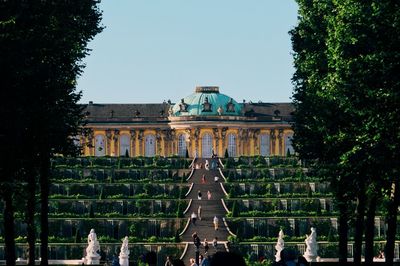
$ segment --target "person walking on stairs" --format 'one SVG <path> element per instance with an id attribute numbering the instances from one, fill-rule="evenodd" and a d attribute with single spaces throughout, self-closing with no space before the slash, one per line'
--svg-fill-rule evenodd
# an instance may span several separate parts
<path id="1" fill-rule="evenodd" d="M 198 220 L 199 218 L 200 222 L 202 220 L 201 215 L 202 208 L 200 204 L 197 211 Z"/>
<path id="2" fill-rule="evenodd" d="M 208 200 L 210 200 L 212 196 L 211 192 L 209 191 L 207 191 L 207 196 Z"/>
<path id="3" fill-rule="evenodd" d="M 204 241 L 204 245 L 203 243 L 205 252 L 204 254 L 207 254 L 209 249 L 209 245 L 207 240 L 205 237 Z"/>
<path id="4" fill-rule="evenodd" d="M 192 212 L 191 216 L 191 220 L 194 226 L 195 224 L 196 226 L 197 214 L 196 216 L 195 212 Z"/>
<path id="5" fill-rule="evenodd" d="M 216 176 L 214 178 L 215 183 L 218 183 L 219 178 L 220 177 Z"/>
<path id="6" fill-rule="evenodd" d="M 218 239 L 219 238 L 215 237 L 212 243 L 213 246 L 216 252 L 218 249 Z"/>
<path id="7" fill-rule="evenodd" d="M 201 183 L 204 184 L 206 183 L 206 179 L 205 174 L 203 174 L 201 179 Z"/>
<path id="8" fill-rule="evenodd" d="M 214 216 L 213 221 L 215 231 L 216 230 L 218 230 L 219 222 L 219 220 L 217 216 Z"/>
<path id="9" fill-rule="evenodd" d="M 198 192 L 198 200 L 201 200 L 202 198 L 202 194 L 200 190 Z"/>

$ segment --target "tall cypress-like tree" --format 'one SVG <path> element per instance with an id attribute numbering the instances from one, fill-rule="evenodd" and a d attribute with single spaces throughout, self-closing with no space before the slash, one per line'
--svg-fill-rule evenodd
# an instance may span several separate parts
<path id="1" fill-rule="evenodd" d="M 83 66 L 81 60 L 88 54 L 87 43 L 103 29 L 99 26 L 101 14 L 98 8 L 98 0 L 43 1 L 4 1 L 0 3 L 0 45 L 1 69 L 4 76 L 4 88 L 1 92 L 2 99 L 8 99 L 1 109 L 3 124 L 0 133 L 0 139 L 10 144 L 2 147 L 9 158 L 1 161 L 0 174 L 2 179 L 1 188 L 7 192 L 1 195 L 6 203 L 5 220 L 7 265 L 15 265 L 15 258 L 13 224 L 13 210 L 12 199 L 17 187 L 18 178 L 26 167 L 24 161 L 28 155 L 33 155 L 29 162 L 33 162 L 39 171 L 41 214 L 41 265 L 47 265 L 48 257 L 48 203 L 50 160 L 54 154 L 61 153 L 65 155 L 74 154 L 78 151 L 73 142 L 73 136 L 79 135 L 79 129 L 82 123 L 82 108 L 77 103 L 81 94 L 76 91 L 76 77 L 81 74 Z"/>
<path id="2" fill-rule="evenodd" d="M 296 107 L 295 120 L 295 144 L 302 158 L 314 160 L 328 175 L 334 190 L 340 213 L 339 246 L 340 260 L 345 262 L 347 230 L 341 228 L 346 226 L 348 216 L 347 203 L 354 198 L 357 204 L 356 213 L 354 262 L 360 265 L 363 232 L 366 237 L 366 260 L 371 263 L 373 256 L 374 219 L 377 204 L 382 195 L 382 187 L 386 188 L 392 199 L 389 210 L 386 257 L 389 264 L 393 259 L 395 227 L 398 199 L 394 196 L 398 192 L 399 142 L 399 135 L 400 122 L 394 118 L 400 116 L 399 88 L 400 84 L 398 72 L 400 64 L 400 38 L 400 15 L 398 2 L 387 0 L 352 1 L 327 0 L 323 1 L 309 0 L 299 0 L 299 25 L 291 32 L 294 52 L 296 72 L 293 79 L 295 84 L 294 103 Z M 367 229 L 363 220 L 367 214 Z"/>

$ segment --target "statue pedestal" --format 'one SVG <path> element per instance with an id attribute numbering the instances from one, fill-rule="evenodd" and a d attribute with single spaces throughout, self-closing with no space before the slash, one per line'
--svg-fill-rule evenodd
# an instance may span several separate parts
<path id="1" fill-rule="evenodd" d="M 317 262 L 317 257 L 319 257 L 315 254 L 312 254 L 307 252 L 306 251 L 303 255 L 305 259 L 309 262 Z"/>
<path id="2" fill-rule="evenodd" d="M 129 256 L 121 256 L 120 254 L 119 258 L 119 262 L 120 266 L 129 266 Z"/>
<path id="3" fill-rule="evenodd" d="M 99 255 L 95 256 L 97 255 L 93 255 L 89 256 L 86 256 L 85 259 L 85 265 L 99 265 L 100 263 L 100 257 Z"/>

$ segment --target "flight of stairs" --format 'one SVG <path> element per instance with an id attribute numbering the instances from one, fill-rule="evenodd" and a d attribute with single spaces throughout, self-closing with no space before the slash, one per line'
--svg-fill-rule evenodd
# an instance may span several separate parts
<path id="1" fill-rule="evenodd" d="M 183 258 L 185 264 L 189 264 L 189 259 L 195 257 L 195 248 L 193 241 L 192 234 L 196 231 L 203 244 L 203 242 L 206 237 L 209 244 L 209 251 L 207 255 L 211 255 L 215 253 L 215 249 L 212 245 L 212 241 L 216 236 L 218 239 L 217 251 L 226 251 L 224 244 L 227 240 L 229 234 L 223 222 L 222 218 L 226 216 L 226 211 L 223 206 L 221 199 L 225 197 L 220 185 L 220 182 L 224 182 L 224 181 L 218 169 L 211 170 L 206 170 L 204 167 L 206 159 L 196 159 L 193 165 L 202 163 L 203 167 L 200 169 L 195 169 L 193 175 L 188 181 L 190 183 L 194 183 L 192 190 L 186 198 L 189 199 L 193 199 L 192 203 L 188 211 L 186 212 L 185 217 L 189 218 L 193 211 L 197 214 L 198 206 L 201 205 L 202 209 L 201 216 L 202 220 L 197 219 L 196 225 L 190 224 L 188 228 L 182 236 L 181 235 L 182 242 L 188 242 L 189 244 L 188 248 Z M 219 229 L 215 231 L 213 221 L 214 216 L 217 216 L 219 220 Z M 204 185 L 201 180 L 203 174 L 206 174 L 206 182 Z M 210 191 L 212 195 L 211 200 L 207 200 L 207 191 Z M 200 190 L 202 194 L 202 200 L 198 200 L 198 191 Z M 202 244 L 199 253 L 204 255 L 204 248 Z M 220 177 L 218 183 L 214 182 L 214 177 L 216 176 Z M 216 162 L 219 161 L 216 159 L 207 159 L 210 165 L 213 160 Z"/>

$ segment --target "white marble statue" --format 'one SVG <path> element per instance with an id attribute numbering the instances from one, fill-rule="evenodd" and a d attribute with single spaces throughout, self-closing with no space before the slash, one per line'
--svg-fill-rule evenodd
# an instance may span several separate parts
<path id="1" fill-rule="evenodd" d="M 281 260 L 281 252 L 284 248 L 284 239 L 283 241 L 284 235 L 282 228 L 279 232 L 278 241 L 277 239 L 277 244 L 275 246 L 276 251 L 277 251 L 275 255 L 275 261 L 278 262 Z"/>
<path id="2" fill-rule="evenodd" d="M 217 111 L 220 116 L 223 114 L 223 110 L 221 106 L 219 106 L 219 109 L 218 107 Z"/>
<path id="3" fill-rule="evenodd" d="M 88 237 L 88 246 L 86 249 L 86 255 L 85 260 L 86 260 L 85 264 L 91 265 L 92 264 L 99 264 L 100 262 L 100 256 L 98 252 L 100 251 L 100 247 L 99 243 L 97 239 L 97 236 L 94 229 L 91 229 L 89 234 Z"/>
<path id="4" fill-rule="evenodd" d="M 121 250 L 119 256 L 119 262 L 120 266 L 129 266 L 129 255 L 130 253 L 128 243 L 129 245 L 128 238 L 127 236 L 126 236 L 123 241 L 121 248 Z"/>
<path id="5" fill-rule="evenodd" d="M 305 252 L 303 256 L 310 262 L 313 262 L 317 261 L 318 253 L 317 255 L 318 248 L 317 237 L 316 228 L 312 227 L 311 229 L 311 233 L 308 237 L 308 235 L 306 235 L 305 244 L 306 242 L 306 248 Z"/>

